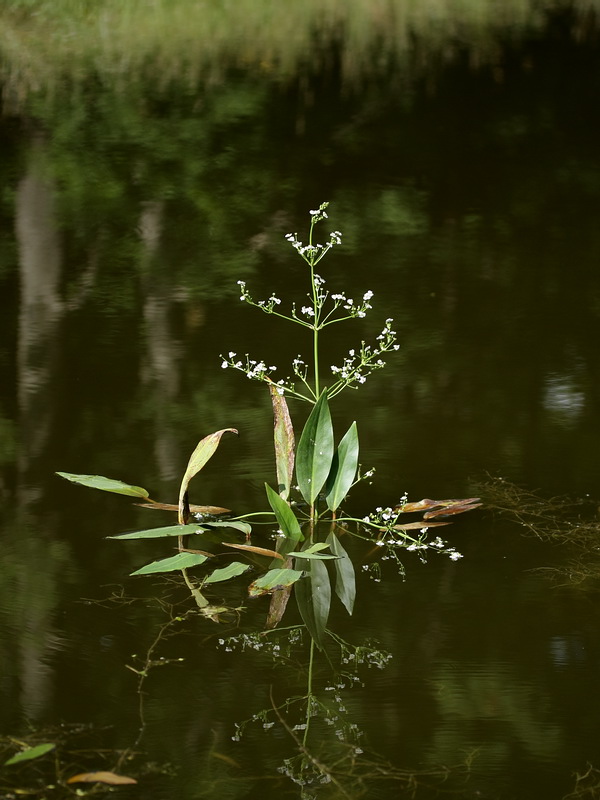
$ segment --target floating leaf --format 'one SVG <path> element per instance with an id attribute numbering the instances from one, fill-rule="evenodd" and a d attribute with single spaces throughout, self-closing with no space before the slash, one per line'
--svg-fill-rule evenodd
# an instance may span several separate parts
<path id="1" fill-rule="evenodd" d="M 205 555 L 186 552 L 180 552 L 173 556 L 153 562 L 141 568 L 130 574 L 131 576 L 168 572 L 178 570 L 187 569 L 204 563 L 207 559 Z"/>
<path id="2" fill-rule="evenodd" d="M 139 531 L 106 537 L 112 539 L 126 540 L 133 539 L 143 539 L 158 538 L 174 536 L 181 536 L 206 532 L 206 529 L 197 524 L 191 524 L 187 525 L 179 525 L 156 528 Z"/>
<path id="3" fill-rule="evenodd" d="M 454 515 L 466 512 L 472 510 L 481 506 L 481 503 L 476 503 L 462 504 L 458 502 L 452 505 L 446 505 L 441 508 L 427 512 L 423 515 L 424 520 L 428 520 L 440 516 Z"/>
<path id="4" fill-rule="evenodd" d="M 243 533 L 246 537 L 250 536 L 252 529 L 250 524 L 246 522 L 233 520 L 231 521 L 208 521 L 201 523 L 209 529 L 218 528 L 222 527 L 235 529 Z"/>
<path id="5" fill-rule="evenodd" d="M 251 568 L 250 564 L 246 564 L 239 562 L 233 562 L 225 567 L 214 570 L 208 577 L 203 580 L 203 584 L 209 584 L 229 580 L 242 574 Z"/>
<path id="6" fill-rule="evenodd" d="M 43 743 L 27 749 L 14 755 L 5 762 L 3 766 L 7 766 L 39 758 L 52 750 L 57 746 L 53 743 Z"/>
<path id="7" fill-rule="evenodd" d="M 332 530 L 327 539 L 327 543 L 332 551 L 338 558 L 335 563 L 336 578 L 335 585 L 335 591 L 340 600 L 350 615 L 352 615 L 356 594 L 356 584 L 354 567 L 351 559 L 346 551 L 341 544 L 336 534 Z"/>
<path id="8" fill-rule="evenodd" d="M 222 542 L 223 545 L 229 547 L 241 550 L 255 553 L 259 555 L 269 556 L 276 559 L 284 560 L 284 556 L 277 552 L 270 549 L 260 547 L 248 544 L 240 544 L 236 543 Z"/>
<path id="9" fill-rule="evenodd" d="M 138 783 L 135 779 L 108 771 L 96 771 L 94 772 L 80 773 L 68 779 L 67 784 L 83 782 L 91 783 L 96 782 L 112 785 L 119 785 L 134 784 Z"/>
<path id="10" fill-rule="evenodd" d="M 417 502 L 407 503 L 395 507 L 394 510 L 397 512 L 407 513 L 416 512 L 433 509 L 439 507 L 447 507 L 455 505 L 465 505 L 479 502 L 480 498 L 455 499 L 443 500 L 434 500 L 425 498 Z"/>
<path id="11" fill-rule="evenodd" d="M 324 390 L 315 405 L 303 429 L 297 449 L 296 468 L 296 474 L 300 490 L 305 500 L 312 507 L 330 472 L 334 452 L 333 431 L 326 390 Z"/>
<path id="12" fill-rule="evenodd" d="M 204 514 L 214 516 L 230 512 L 232 510 L 221 507 L 213 506 L 207 506 L 190 504 L 189 509 L 191 513 Z M 178 505 L 150 501 L 146 503 L 140 503 L 134 504 L 140 507 L 158 510 L 173 511 L 177 512 L 179 507 Z"/>
<path id="13" fill-rule="evenodd" d="M 288 553 L 289 556 L 299 558 L 319 560 L 334 560 L 338 558 L 336 555 L 328 554 L 324 554 L 316 552 L 301 551 L 299 552 L 292 552 Z"/>
<path id="14" fill-rule="evenodd" d="M 288 498 L 293 475 L 295 440 L 293 428 L 287 404 L 285 398 L 273 384 L 269 384 L 274 418 L 274 441 L 276 461 L 276 468 L 279 494 L 284 500 Z"/>
<path id="15" fill-rule="evenodd" d="M 331 603 L 331 589 L 328 571 L 324 563 L 319 560 L 310 560 L 306 572 L 306 577 L 295 586 L 295 593 L 299 610 L 303 620 L 311 636 L 319 649 L 323 649 L 324 636 Z"/>
<path id="16" fill-rule="evenodd" d="M 214 453 L 219 445 L 222 435 L 226 432 L 238 433 L 237 429 L 227 428 L 215 432 L 202 439 L 193 452 L 189 460 L 180 488 L 178 509 L 179 511 L 179 523 L 187 522 L 185 511 L 190 509 L 187 503 L 187 492 L 190 481 L 204 466 Z"/>
<path id="17" fill-rule="evenodd" d="M 292 585 L 302 577 L 304 572 L 292 569 L 279 568 L 269 570 L 267 573 L 256 580 L 248 586 L 248 593 L 251 598 L 256 598 L 265 594 L 281 590 Z"/>
<path id="18" fill-rule="evenodd" d="M 452 523 L 448 522 L 441 521 L 435 522 L 427 522 L 423 520 L 419 520 L 414 522 L 399 524 L 393 526 L 393 530 L 408 530 L 428 528 L 448 525 Z M 381 530 L 386 530 L 386 528 L 381 528 Z"/>
<path id="19" fill-rule="evenodd" d="M 112 479 L 97 475 L 74 474 L 63 472 L 56 472 L 57 475 L 75 483 L 100 490 L 129 496 L 145 498 L 149 498 L 149 493 L 143 488 L 127 484 L 121 481 Z"/>
<path id="20" fill-rule="evenodd" d="M 354 421 L 340 442 L 334 455 L 326 486 L 326 501 L 329 509 L 334 512 L 341 504 L 348 493 L 356 475 L 359 453 L 359 443 L 356 423 Z"/>

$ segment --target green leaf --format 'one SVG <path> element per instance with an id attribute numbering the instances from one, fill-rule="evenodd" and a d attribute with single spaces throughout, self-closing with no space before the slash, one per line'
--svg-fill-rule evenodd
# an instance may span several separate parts
<path id="1" fill-rule="evenodd" d="M 132 576 L 167 572 L 186 569 L 202 564 L 207 560 L 207 556 L 193 553 L 181 552 L 173 556 L 150 563 L 130 574 Z"/>
<path id="2" fill-rule="evenodd" d="M 332 466 L 326 483 L 326 501 L 329 509 L 334 512 L 340 505 L 348 493 L 356 475 L 359 453 L 359 443 L 356 423 L 354 421 L 342 439 L 334 456 Z"/>
<path id="3" fill-rule="evenodd" d="M 328 571 L 322 561 L 317 560 L 308 561 L 307 576 L 295 586 L 295 593 L 298 607 L 303 620 L 311 636 L 319 649 L 323 649 L 324 636 L 330 609 L 331 597 L 331 589 Z"/>
<path id="4" fill-rule="evenodd" d="M 295 442 L 294 432 L 287 404 L 284 396 L 278 392 L 277 388 L 273 384 L 269 384 L 274 418 L 274 441 L 276 461 L 276 468 L 279 494 L 284 500 L 288 498 L 293 475 Z"/>
<path id="5" fill-rule="evenodd" d="M 269 593 L 284 589 L 293 584 L 303 576 L 304 572 L 292 569 L 281 568 L 277 569 L 272 569 L 249 585 L 248 592 L 250 597 L 255 598 L 263 595 Z"/>
<path id="6" fill-rule="evenodd" d="M 332 559 L 336 559 L 337 555 L 323 554 L 319 551 L 330 548 L 326 542 L 318 542 L 299 552 L 289 552 L 287 556 L 310 559 L 319 559 L 323 560 Z"/>
<path id="7" fill-rule="evenodd" d="M 183 519 L 186 505 L 186 496 L 189 484 L 191 480 L 204 466 L 212 456 L 216 450 L 220 442 L 222 435 L 226 432 L 238 433 L 237 429 L 228 428 L 214 432 L 201 440 L 193 452 L 190 458 L 180 487 L 179 500 L 179 522 L 188 521 Z"/>
<path id="8" fill-rule="evenodd" d="M 207 529 L 197 524 L 191 524 L 187 525 L 179 525 L 156 528 L 138 531 L 130 533 L 106 537 L 106 538 L 123 540 L 134 539 L 147 539 L 174 536 L 182 536 L 186 535 L 206 532 Z"/>
<path id="9" fill-rule="evenodd" d="M 304 558 L 310 560 L 335 560 L 339 557 L 330 554 L 308 553 L 306 554 L 302 552 L 291 552 L 287 554 L 292 557 L 300 558 Z"/>
<path id="10" fill-rule="evenodd" d="M 335 563 L 336 578 L 335 585 L 335 592 L 350 615 L 352 615 L 356 594 L 355 570 L 351 559 L 346 551 L 341 544 L 336 534 L 332 531 L 326 540 L 329 545 L 331 550 L 338 558 Z"/>
<path id="11" fill-rule="evenodd" d="M 15 764 L 35 759 L 44 755 L 56 747 L 55 743 L 43 743 L 25 750 L 16 754 L 7 760 L 3 765 L 6 766 Z"/>
<path id="12" fill-rule="evenodd" d="M 325 389 L 315 405 L 303 429 L 297 449 L 296 466 L 296 474 L 300 490 L 304 499 L 312 507 L 330 472 L 334 452 L 333 431 L 327 397 Z"/>
<path id="13" fill-rule="evenodd" d="M 233 562 L 225 567 L 214 570 L 209 576 L 202 581 L 203 585 L 213 583 L 229 580 L 242 574 L 251 568 L 251 565 L 240 562 Z"/>
<path id="14" fill-rule="evenodd" d="M 279 527 L 285 535 L 286 539 L 277 549 L 284 557 L 288 551 L 293 549 L 297 542 L 301 541 L 305 538 L 302 533 L 297 519 L 294 513 L 286 501 L 281 498 L 269 485 L 265 483 L 265 487 L 268 501 L 276 517 Z"/>
<path id="15" fill-rule="evenodd" d="M 148 499 L 150 494 L 143 488 L 127 484 L 120 481 L 97 475 L 74 474 L 63 472 L 55 472 L 59 476 L 75 483 L 100 490 L 124 495 Z"/>
<path id="16" fill-rule="evenodd" d="M 252 529 L 249 523 L 241 521 L 212 521 L 201 523 L 209 529 L 216 528 L 231 528 L 239 531 L 248 537 L 251 533 Z"/>

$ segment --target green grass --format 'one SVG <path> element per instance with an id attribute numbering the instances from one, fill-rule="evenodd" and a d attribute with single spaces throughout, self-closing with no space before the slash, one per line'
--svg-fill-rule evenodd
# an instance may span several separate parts
<path id="1" fill-rule="evenodd" d="M 372 70 L 374 49 L 379 57 L 374 61 L 383 69 L 391 56 L 405 53 L 411 35 L 416 34 L 426 44 L 443 52 L 454 42 L 466 39 L 477 49 L 488 52 L 495 28 L 541 23 L 542 18 L 531 0 L 346 0 L 126 0 L 5 0 L 0 9 L 0 73 L 10 96 L 20 98 L 37 89 L 48 89 L 64 80 L 77 81 L 92 74 L 115 88 L 134 77 L 149 78 L 165 86 L 173 79 L 187 79 L 192 83 L 218 81 L 227 65 L 248 68 L 282 79 L 296 70 L 299 63 L 311 63 L 320 57 L 314 39 L 343 38 L 342 69 L 347 80 L 357 79 L 368 66 Z M 580 6 L 588 6 L 594 0 L 578 0 Z"/>

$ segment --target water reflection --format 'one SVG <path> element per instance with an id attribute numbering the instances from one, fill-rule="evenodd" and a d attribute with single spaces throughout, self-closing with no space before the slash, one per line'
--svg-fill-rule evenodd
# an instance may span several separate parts
<path id="1" fill-rule="evenodd" d="M 1 272 L 1 365 L 10 378 L 1 385 L 3 541 L 1 588 L 2 728 L 10 733 L 46 719 L 97 722 L 102 747 L 124 750 L 136 742 L 140 724 L 139 670 L 166 615 L 184 616 L 177 590 L 165 600 L 160 585 L 142 589 L 127 576 L 144 557 L 103 537 L 150 524 L 145 512 L 115 498 L 93 499 L 54 482 L 54 469 L 104 473 L 149 487 L 160 500 L 176 499 L 177 477 L 199 436 L 230 425 L 241 429 L 240 441 L 218 454 L 192 499 L 242 510 L 254 510 L 264 480 L 273 480 L 269 400 L 220 367 L 219 353 L 237 349 L 285 364 L 309 345 L 281 338 L 269 319 L 250 319 L 238 305 L 236 280 L 251 279 L 258 296 L 290 296 L 302 273 L 289 262 L 284 234 L 299 227 L 307 209 L 327 198 L 346 243 L 327 275 L 330 286 L 358 296 L 373 290 L 375 316 L 354 329 L 368 340 L 393 316 L 403 348 L 380 384 L 376 380 L 339 404 L 339 431 L 357 418 L 367 466 L 377 465 L 376 484 L 351 496 L 357 515 L 402 496 L 470 496 L 470 476 L 498 472 L 550 493 L 592 493 L 596 484 L 600 377 L 598 349 L 598 87 L 597 22 L 587 3 L 546 14 L 522 3 L 469 6 L 464 17 L 447 4 L 327 6 L 277 17 L 251 38 L 245 17 L 216 24 L 212 45 L 179 83 L 178 64 L 202 47 L 180 47 L 193 27 L 146 29 L 128 66 L 150 46 L 167 93 L 151 81 L 101 82 L 128 31 L 116 29 L 84 90 L 32 98 L 28 87 L 60 59 L 6 67 L 6 100 L 28 110 L 29 124 L 1 132 L 12 161 L 5 165 Z M 499 796 L 560 797 L 568 790 L 571 772 L 600 761 L 594 702 L 598 645 L 595 604 L 571 591 L 555 590 L 526 571 L 550 562 L 568 563 L 562 549 L 520 540 L 521 526 L 497 526 L 486 511 L 473 526 L 456 526 L 456 544 L 466 556 L 459 565 L 410 567 L 406 584 L 390 569 L 377 586 L 362 586 L 361 607 L 343 635 L 357 643 L 374 634 L 395 657 L 339 701 L 380 760 L 337 738 L 337 727 L 323 721 L 323 758 L 344 760 L 344 777 L 391 798 L 422 765 L 461 764 L 464 752 L 480 751 L 459 791 Z M 182 635 L 163 639 L 144 687 L 148 759 L 165 767 L 161 779 L 146 776 L 147 797 L 274 796 L 295 790 L 278 769 L 298 745 L 281 724 L 256 719 L 240 742 L 231 742 L 238 723 L 270 708 L 293 693 L 302 696 L 306 662 L 299 658 L 290 672 L 274 673 L 270 663 L 224 652 L 214 641 L 226 635 L 191 622 Z M 337 364 L 350 343 L 334 336 L 326 345 L 328 363 Z M 104 584 L 122 581 L 126 588 L 109 602 Z M 263 607 L 251 618 L 257 631 L 266 615 Z M 71 45 L 89 44 L 92 26 Z M 179 765 L 179 777 L 168 777 L 168 763 Z M 222 57 L 224 43 L 240 58 Z M 390 791 L 377 779 L 395 777 Z M 35 34 L 41 16 L 26 21 Z"/>

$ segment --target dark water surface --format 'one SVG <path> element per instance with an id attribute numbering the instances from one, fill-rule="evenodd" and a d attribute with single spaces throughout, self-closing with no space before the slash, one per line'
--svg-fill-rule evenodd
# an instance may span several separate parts
<path id="1" fill-rule="evenodd" d="M 329 288 L 356 297 L 373 290 L 373 310 L 366 319 L 334 327 L 326 340 L 324 374 L 362 339 L 373 339 L 392 316 L 402 349 L 357 392 L 346 392 L 332 406 L 337 434 L 358 420 L 362 465 L 377 467 L 373 485 L 356 488 L 350 503 L 356 515 L 409 498 L 481 496 L 488 506 L 456 520 L 446 535 L 464 559 L 405 557 L 406 581 L 386 562 L 378 582 L 362 572 L 353 620 L 336 610 L 330 626 L 342 639 L 391 653 L 360 669 L 354 687 L 320 656 L 315 665 L 315 690 L 334 710 L 315 722 L 314 756 L 336 779 L 307 787 L 305 797 L 360 797 L 435 796 L 436 787 L 458 797 L 554 800 L 600 784 L 599 617 L 595 580 L 552 582 L 540 567 L 562 567 L 574 556 L 572 548 L 527 536 L 524 527 L 491 511 L 483 481 L 499 476 L 548 497 L 559 494 L 598 498 L 600 416 L 600 51 L 595 15 L 555 10 L 540 27 L 493 30 L 487 52 L 458 40 L 447 58 L 417 40 L 405 58 L 350 85 L 342 78 L 339 41 L 325 44 L 317 68 L 307 63 L 285 81 L 256 69 L 233 69 L 211 87 L 175 83 L 166 91 L 133 84 L 119 93 L 94 83 L 60 94 L 33 96 L 26 110 L 2 118 L 0 266 L 0 480 L 2 555 L 0 562 L 0 733 L 62 743 L 61 779 L 77 772 L 115 767 L 117 751 L 135 745 L 135 755 L 118 769 L 140 781 L 119 796 L 161 799 L 301 797 L 301 788 L 278 768 L 298 753 L 301 718 L 292 708 L 284 726 L 271 708 L 305 692 L 308 644 L 294 646 L 287 661 L 218 641 L 262 629 L 268 602 L 244 600 L 243 583 L 214 586 L 214 601 L 249 607 L 216 625 L 192 615 L 161 628 L 188 609 L 181 586 L 127 574 L 166 551 L 164 543 L 114 542 L 105 536 L 174 521 L 131 505 L 130 499 L 79 488 L 54 477 L 54 471 L 101 474 L 146 487 L 154 498 L 174 503 L 188 457 L 200 438 L 217 429 L 237 427 L 191 487 L 192 502 L 222 505 L 240 514 L 266 508 L 262 484 L 275 482 L 270 404 L 266 388 L 222 367 L 220 355 L 234 350 L 285 368 L 293 356 L 310 356 L 310 340 L 239 302 L 236 281 L 244 278 L 255 297 L 304 301 L 306 271 L 283 235 L 306 230 L 309 209 L 329 199 L 330 229 L 342 230 L 344 243 L 321 263 Z M 53 780 L 39 761 L 38 772 L 7 768 L 0 774 L 0 797 Z M 266 709 L 270 714 L 250 724 L 237 742 L 235 725 Z M 63 797 L 68 789 L 40 789 L 39 796 Z M 291 403 L 298 430 L 307 410 Z M 357 565 L 375 557 L 356 546 Z M 150 647 L 148 678 L 138 683 Z"/>

